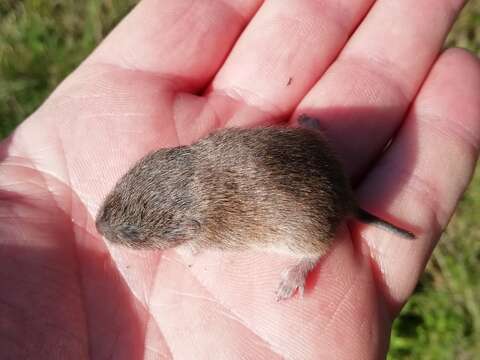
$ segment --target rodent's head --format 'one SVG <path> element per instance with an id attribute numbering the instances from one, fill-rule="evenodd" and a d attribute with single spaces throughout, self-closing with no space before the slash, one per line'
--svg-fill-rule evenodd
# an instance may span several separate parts
<path id="1" fill-rule="evenodd" d="M 146 248 L 165 249 L 173 247 L 191 239 L 199 225 L 198 221 L 190 216 L 194 208 L 191 187 L 192 178 L 194 174 L 191 163 L 191 153 L 185 148 L 176 148 L 165 150 L 160 150 L 149 155 L 141 160 L 121 178 L 112 191 L 106 198 L 98 213 L 96 220 L 96 228 L 107 240 L 134 248 Z"/>

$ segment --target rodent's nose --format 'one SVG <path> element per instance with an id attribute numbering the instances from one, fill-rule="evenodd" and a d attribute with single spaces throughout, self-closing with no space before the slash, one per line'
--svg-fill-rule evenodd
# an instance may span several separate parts
<path id="1" fill-rule="evenodd" d="M 106 223 L 102 220 L 98 218 L 97 217 L 96 223 L 95 223 L 97 231 L 102 235 L 106 235 L 105 234 L 107 230 L 107 226 Z"/>
<path id="2" fill-rule="evenodd" d="M 104 215 L 105 211 L 104 207 L 101 207 L 98 211 L 98 212 L 95 219 L 95 225 L 97 230 L 100 234 L 104 235 L 106 229 L 105 228 L 106 224 L 104 220 Z"/>
<path id="3" fill-rule="evenodd" d="M 98 233 L 102 235 L 105 239 L 111 242 L 118 242 L 119 240 L 117 235 L 113 230 L 111 225 L 107 222 L 103 220 L 97 220 L 96 222 L 96 226 Z"/>

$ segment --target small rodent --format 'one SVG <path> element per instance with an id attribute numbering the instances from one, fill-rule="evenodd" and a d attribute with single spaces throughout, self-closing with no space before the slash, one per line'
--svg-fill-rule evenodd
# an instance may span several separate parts
<path id="1" fill-rule="evenodd" d="M 247 129 L 233 128 L 217 131 L 192 145 L 158 150 L 144 157 L 120 179 L 99 210 L 96 221 L 97 230 L 110 241 L 134 248 L 166 249 L 182 245 L 194 251 L 206 248 L 230 250 L 263 249 L 292 255 L 299 259 L 297 264 L 284 271 L 276 294 L 277 300 L 289 298 L 298 289 L 302 294 L 306 276 L 330 246 L 340 223 L 349 217 L 380 226 L 404 237 L 413 238 L 413 234 L 386 222 L 357 207 L 351 188 L 339 161 L 318 129 L 318 120 L 303 115 L 299 120 L 301 127 L 295 128 L 273 127 Z"/>

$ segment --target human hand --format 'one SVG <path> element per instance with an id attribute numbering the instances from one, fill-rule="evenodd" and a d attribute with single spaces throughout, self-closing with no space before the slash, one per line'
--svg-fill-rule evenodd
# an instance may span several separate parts
<path id="1" fill-rule="evenodd" d="M 391 323 L 412 291 L 433 248 L 470 179 L 477 158 L 480 141 L 480 70 L 477 59 L 458 49 L 437 55 L 462 1 L 377 1 L 370 10 L 373 1 L 271 1 L 260 6 L 260 1 L 197 2 L 144 0 L 55 92 L 41 108 L 27 120 L 1 145 L 0 185 L 2 200 L 0 303 L 3 335 L 0 350 L 12 358 L 174 358 L 278 358 L 307 359 L 378 358 L 386 355 Z M 161 253 L 107 247 L 94 229 L 93 218 L 103 196 L 135 160 L 154 148 L 189 143 L 218 127 L 270 124 L 286 119 L 294 121 L 301 112 L 318 117 L 357 186 L 361 205 L 379 216 L 416 230 L 417 240 L 406 241 L 369 227 L 351 223 L 309 280 L 304 298 L 275 303 L 274 291 L 286 259 L 259 253 L 228 254 L 208 253 L 197 256 L 190 268 L 172 251 Z M 391 146 L 383 153 L 384 144 L 395 133 Z"/>

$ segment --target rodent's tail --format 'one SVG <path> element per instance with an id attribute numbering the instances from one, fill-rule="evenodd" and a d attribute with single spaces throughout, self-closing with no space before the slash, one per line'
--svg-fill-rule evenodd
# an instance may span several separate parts
<path id="1" fill-rule="evenodd" d="M 411 232 L 407 231 L 387 222 L 364 210 L 358 207 L 355 214 L 357 219 L 364 223 L 373 225 L 391 232 L 408 239 L 414 239 L 415 235 Z"/>

